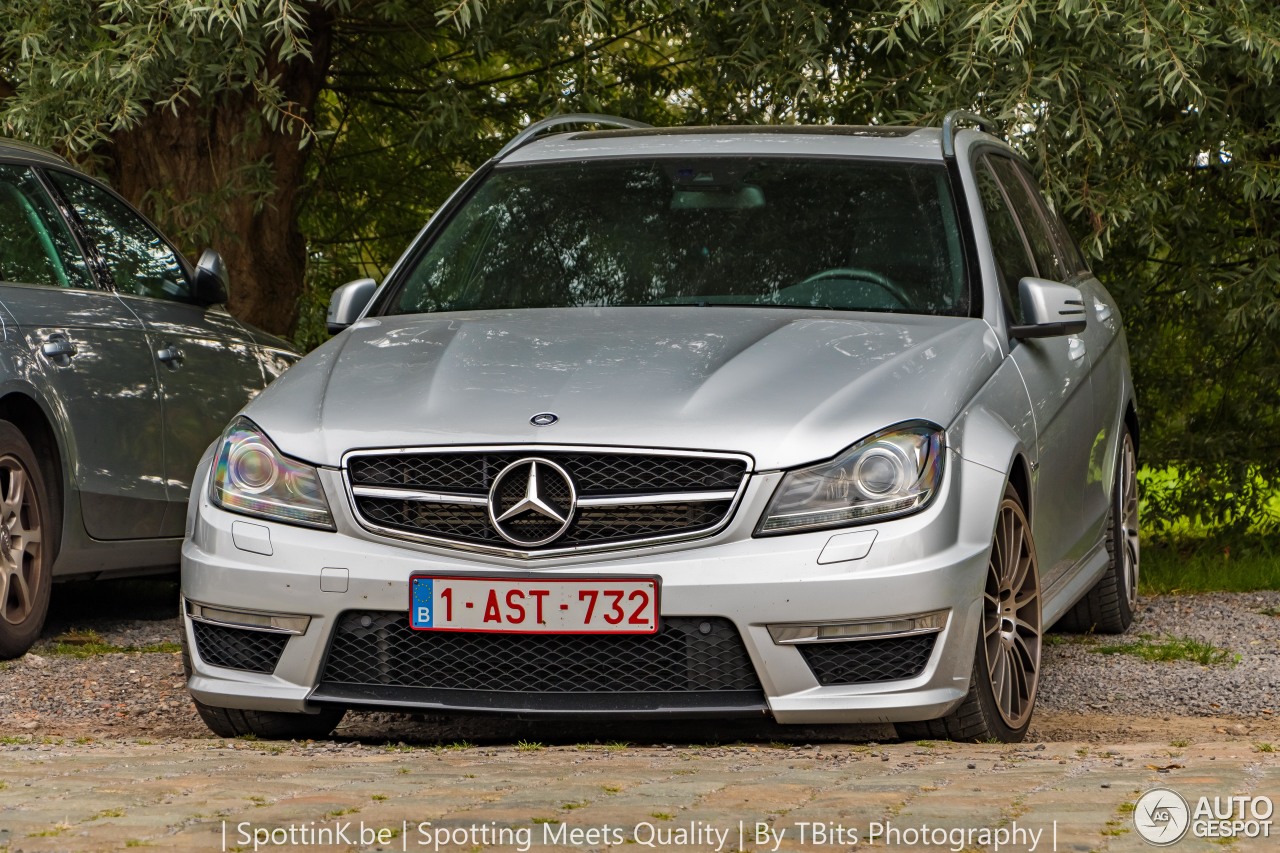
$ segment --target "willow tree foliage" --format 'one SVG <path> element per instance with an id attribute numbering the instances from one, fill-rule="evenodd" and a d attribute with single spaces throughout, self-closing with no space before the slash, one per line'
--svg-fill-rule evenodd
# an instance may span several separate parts
<path id="1" fill-rule="evenodd" d="M 228 257 L 237 315 L 310 344 L 317 340 L 316 308 L 344 278 L 384 272 L 423 221 L 465 175 L 533 117 L 571 110 L 609 111 L 663 124 L 730 122 L 936 122 L 951 107 L 973 108 L 997 119 L 1011 142 L 1028 156 L 1124 307 L 1140 386 L 1143 460 L 1179 472 L 1174 487 L 1153 496 L 1161 512 L 1195 509 L 1221 523 L 1247 525 L 1280 478 L 1280 92 L 1280 4 L 1250 0 L 744 0 L 731 4 L 700 0 L 61 0 L 0 0 L 0 130 L 52 146 L 102 174 L 179 237 L 188 251 L 215 244 Z"/>

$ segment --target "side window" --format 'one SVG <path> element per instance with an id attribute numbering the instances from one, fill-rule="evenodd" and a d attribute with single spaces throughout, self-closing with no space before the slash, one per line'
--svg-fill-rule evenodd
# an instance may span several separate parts
<path id="1" fill-rule="evenodd" d="M 1050 232 L 1039 200 L 1033 196 L 1030 188 L 1020 176 L 1020 169 L 1011 158 L 997 156 L 986 158 L 996 172 L 1001 184 L 1005 190 L 1015 215 L 1022 226 L 1030 249 L 1041 277 L 1061 282 L 1071 277 L 1061 248 Z"/>
<path id="2" fill-rule="evenodd" d="M 12 165 L 0 165 L 0 281 L 70 288 L 92 288 L 93 284 L 87 265 L 66 223 L 34 173 L 29 168 Z"/>
<path id="3" fill-rule="evenodd" d="M 79 217 L 110 272 L 115 287 L 120 293 L 177 301 L 190 301 L 191 286 L 176 254 L 158 233 L 153 229 L 133 210 L 113 195 L 90 183 L 64 172 L 50 170 L 50 177 L 67 198 Z"/>
<path id="4" fill-rule="evenodd" d="M 1017 292 L 1018 283 L 1023 277 L 1035 275 L 1035 269 L 1028 254 L 1022 233 L 1009 208 L 999 184 L 984 157 L 975 175 L 987 228 L 999 275 L 999 285 L 1005 305 L 1017 323 L 1023 321 L 1021 304 Z"/>
<path id="5" fill-rule="evenodd" d="M 1072 276 L 1090 272 L 1089 265 L 1079 244 L 1072 236 L 1061 214 L 1055 211 L 1050 218 L 1050 224 L 1065 252 L 1065 259 L 1070 269 Z"/>

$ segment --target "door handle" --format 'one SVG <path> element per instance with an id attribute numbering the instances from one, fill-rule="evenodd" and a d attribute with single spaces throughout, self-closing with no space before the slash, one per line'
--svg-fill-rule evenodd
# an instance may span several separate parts
<path id="1" fill-rule="evenodd" d="M 61 334 L 55 334 L 49 336 L 41 346 L 41 353 L 53 364 L 64 367 L 70 365 L 71 358 L 78 354 L 78 346 Z"/>
<path id="2" fill-rule="evenodd" d="M 157 359 L 174 369 L 182 365 L 184 357 L 182 351 L 177 347 L 173 345 L 168 345 L 156 351 L 156 355 Z"/>

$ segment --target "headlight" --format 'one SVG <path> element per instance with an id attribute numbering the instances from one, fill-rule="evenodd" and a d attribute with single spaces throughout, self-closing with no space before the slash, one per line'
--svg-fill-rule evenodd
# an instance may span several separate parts
<path id="1" fill-rule="evenodd" d="M 282 456 L 267 437 L 246 419 L 240 418 L 233 422 L 224 434 L 215 459 L 210 491 L 213 502 L 226 509 L 250 515 L 307 526 L 334 529 L 333 520 L 315 468 Z"/>
<path id="2" fill-rule="evenodd" d="M 865 438 L 833 460 L 787 473 L 773 495 L 757 531 L 758 536 L 847 525 L 869 520 L 904 515 L 919 509 L 927 504 L 941 483 L 943 468 L 943 429 L 929 424 L 902 424 Z"/>

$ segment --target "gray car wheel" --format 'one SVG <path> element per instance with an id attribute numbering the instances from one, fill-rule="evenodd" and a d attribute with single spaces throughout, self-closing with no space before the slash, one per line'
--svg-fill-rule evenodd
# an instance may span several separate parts
<path id="1" fill-rule="evenodd" d="M 939 719 L 897 725 L 898 734 L 905 738 L 932 738 L 962 741 L 984 741 L 1019 742 L 1025 738 L 1034 708 L 1039 679 L 1042 641 L 1041 598 L 1037 558 L 1029 522 L 1018 493 L 1007 486 L 997 517 L 983 594 L 982 622 L 968 692 L 964 700 L 951 713 Z"/>
<path id="2" fill-rule="evenodd" d="M 19 430 L 11 424 L 0 420 L 0 659 L 19 657 L 26 652 L 40 635 L 47 613 L 52 582 L 52 543 L 56 538 L 50 524 L 51 516 L 44 480 L 30 444 Z"/>
<path id="3" fill-rule="evenodd" d="M 1110 563 L 1102 577 L 1076 605 L 1061 618 L 1055 627 L 1060 630 L 1079 633 L 1123 633 L 1131 624 L 1136 610 L 1140 569 L 1139 514 L 1139 497 L 1135 446 L 1131 432 L 1127 428 L 1122 436 L 1108 521 L 1106 545 Z"/>

